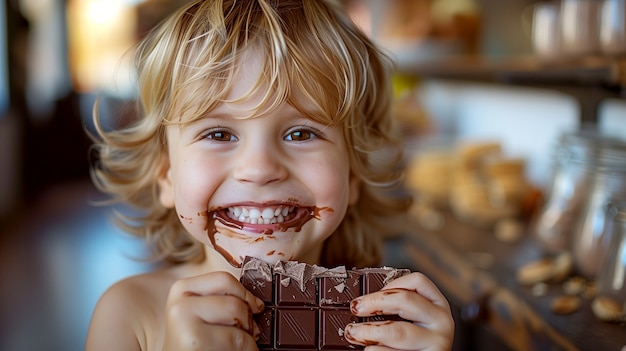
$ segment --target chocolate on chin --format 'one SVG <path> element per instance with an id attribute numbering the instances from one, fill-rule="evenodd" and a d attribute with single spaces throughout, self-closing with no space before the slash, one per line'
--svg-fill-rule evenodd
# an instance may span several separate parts
<path id="1" fill-rule="evenodd" d="M 369 317 L 357 317 L 350 312 L 350 301 L 359 296 L 380 290 L 390 281 L 409 272 L 409 270 L 386 267 L 348 270 L 342 266 L 331 269 L 294 261 L 282 261 L 273 266 L 258 259 L 247 257 L 243 263 L 240 281 L 248 290 L 265 302 L 265 310 L 260 314 L 255 315 L 255 320 L 261 331 L 257 344 L 260 351 L 281 350 L 327 350 L 331 351 L 358 350 L 363 348 L 349 343 L 344 337 L 344 327 L 350 323 L 355 323 L 390 320 L 403 320 L 396 315 L 380 315 Z"/>

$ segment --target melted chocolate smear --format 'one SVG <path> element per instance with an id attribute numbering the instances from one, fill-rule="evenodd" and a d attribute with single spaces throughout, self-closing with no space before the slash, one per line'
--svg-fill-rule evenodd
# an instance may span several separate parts
<path id="1" fill-rule="evenodd" d="M 388 295 L 393 295 L 399 293 L 399 291 L 397 290 L 387 290 L 383 292 L 383 295 L 387 296 Z"/>
<path id="2" fill-rule="evenodd" d="M 215 250 L 219 253 L 235 268 L 242 268 L 243 260 L 237 260 L 225 249 L 217 245 L 214 235 L 218 232 L 215 225 L 215 220 L 228 227 L 238 230 L 244 230 L 245 226 L 242 222 L 236 221 L 226 216 L 218 216 L 219 209 L 211 209 L 211 211 L 206 211 L 198 212 L 198 217 L 202 217 L 206 218 L 205 227 L 204 229 L 207 233 L 207 235 Z M 273 225 L 278 230 L 284 232 L 292 228 L 299 233 L 305 223 L 312 219 L 321 220 L 321 211 L 335 212 L 332 208 L 326 207 L 302 207 L 297 210 L 298 214 L 296 219 Z M 257 242 L 268 239 L 275 238 L 272 234 L 274 233 L 274 229 L 266 228 L 261 231 L 262 237 L 255 238 L 253 242 Z M 230 231 L 221 233 L 228 237 L 242 239 L 246 239 L 249 237 Z M 278 254 L 284 256 L 284 254 Z"/>
<path id="3" fill-rule="evenodd" d="M 185 217 L 185 216 L 181 214 L 182 215 L 179 215 L 181 220 L 189 221 L 188 222 L 189 224 L 193 224 L 193 218 L 191 217 Z"/>
<path id="4" fill-rule="evenodd" d="M 242 264 L 242 260 L 238 261 L 227 251 L 221 247 L 217 245 L 215 238 L 215 233 L 217 232 L 215 228 L 215 221 L 210 219 L 215 215 L 209 216 L 209 211 L 198 212 L 198 217 L 205 217 L 206 219 L 205 226 L 204 230 L 209 234 L 207 235 L 214 249 L 228 261 L 230 265 L 236 268 L 241 268 Z M 232 233 L 234 237 L 235 233 Z"/>

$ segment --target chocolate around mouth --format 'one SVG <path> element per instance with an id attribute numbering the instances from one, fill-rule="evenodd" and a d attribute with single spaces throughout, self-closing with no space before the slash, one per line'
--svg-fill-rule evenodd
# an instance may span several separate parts
<path id="1" fill-rule="evenodd" d="M 242 222 L 234 219 L 228 216 L 227 209 L 221 209 L 215 210 L 209 213 L 209 218 L 212 218 L 218 221 L 223 225 L 232 228 L 260 234 L 269 235 L 273 234 L 275 232 L 285 232 L 292 229 L 296 232 L 300 231 L 303 225 L 313 218 L 317 219 L 321 219 L 319 212 L 322 210 L 333 210 L 328 208 L 304 207 L 298 207 L 287 215 L 283 222 L 272 224 L 254 224 Z"/>
<path id="2" fill-rule="evenodd" d="M 241 256 L 239 261 L 227 250 L 223 247 L 217 244 L 215 236 L 218 232 L 216 225 L 216 221 L 227 227 L 237 230 L 242 230 L 253 233 L 270 236 L 276 231 L 286 232 L 291 229 L 295 232 L 299 232 L 308 221 L 313 218 L 321 220 L 321 211 L 335 212 L 332 208 L 326 207 L 298 207 L 293 211 L 293 215 L 288 216 L 286 220 L 280 223 L 274 224 L 249 224 L 230 218 L 227 213 L 228 208 L 221 208 L 199 213 L 198 216 L 206 216 L 206 225 L 205 230 L 209 239 L 215 250 L 219 252 L 233 267 L 240 268 L 244 258 Z"/>

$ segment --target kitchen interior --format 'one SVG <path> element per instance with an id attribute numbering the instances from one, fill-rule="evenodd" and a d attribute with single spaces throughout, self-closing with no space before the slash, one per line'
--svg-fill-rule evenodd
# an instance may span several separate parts
<path id="1" fill-rule="evenodd" d="M 435 281 L 451 302 L 456 323 L 455 350 L 621 350 L 626 344 L 626 72 L 626 0 L 342 0 L 354 20 L 396 59 L 394 114 L 407 137 L 406 176 L 402 189 L 413 196 L 412 231 L 387 239 L 385 264 L 422 271 Z M 98 111 L 113 125 L 133 118 L 133 73 L 129 58 L 132 45 L 158 21 L 186 0 L 8 0 L 0 2 L 0 217 L 0 350 L 82 350 L 92 309 L 101 293 L 116 280 L 153 268 L 143 258 L 144 246 L 111 224 L 111 209 L 95 204 L 102 199 L 89 180 L 91 113 L 96 96 L 103 99 Z"/>

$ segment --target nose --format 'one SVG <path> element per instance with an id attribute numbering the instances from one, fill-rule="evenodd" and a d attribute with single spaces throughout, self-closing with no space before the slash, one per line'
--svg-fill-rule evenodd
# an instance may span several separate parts
<path id="1" fill-rule="evenodd" d="M 288 174 L 288 170 L 284 163 L 286 156 L 280 152 L 280 147 L 274 143 L 268 142 L 256 142 L 243 145 L 237 155 L 236 165 L 233 172 L 235 179 L 240 182 L 262 185 L 279 182 L 287 178 Z"/>

